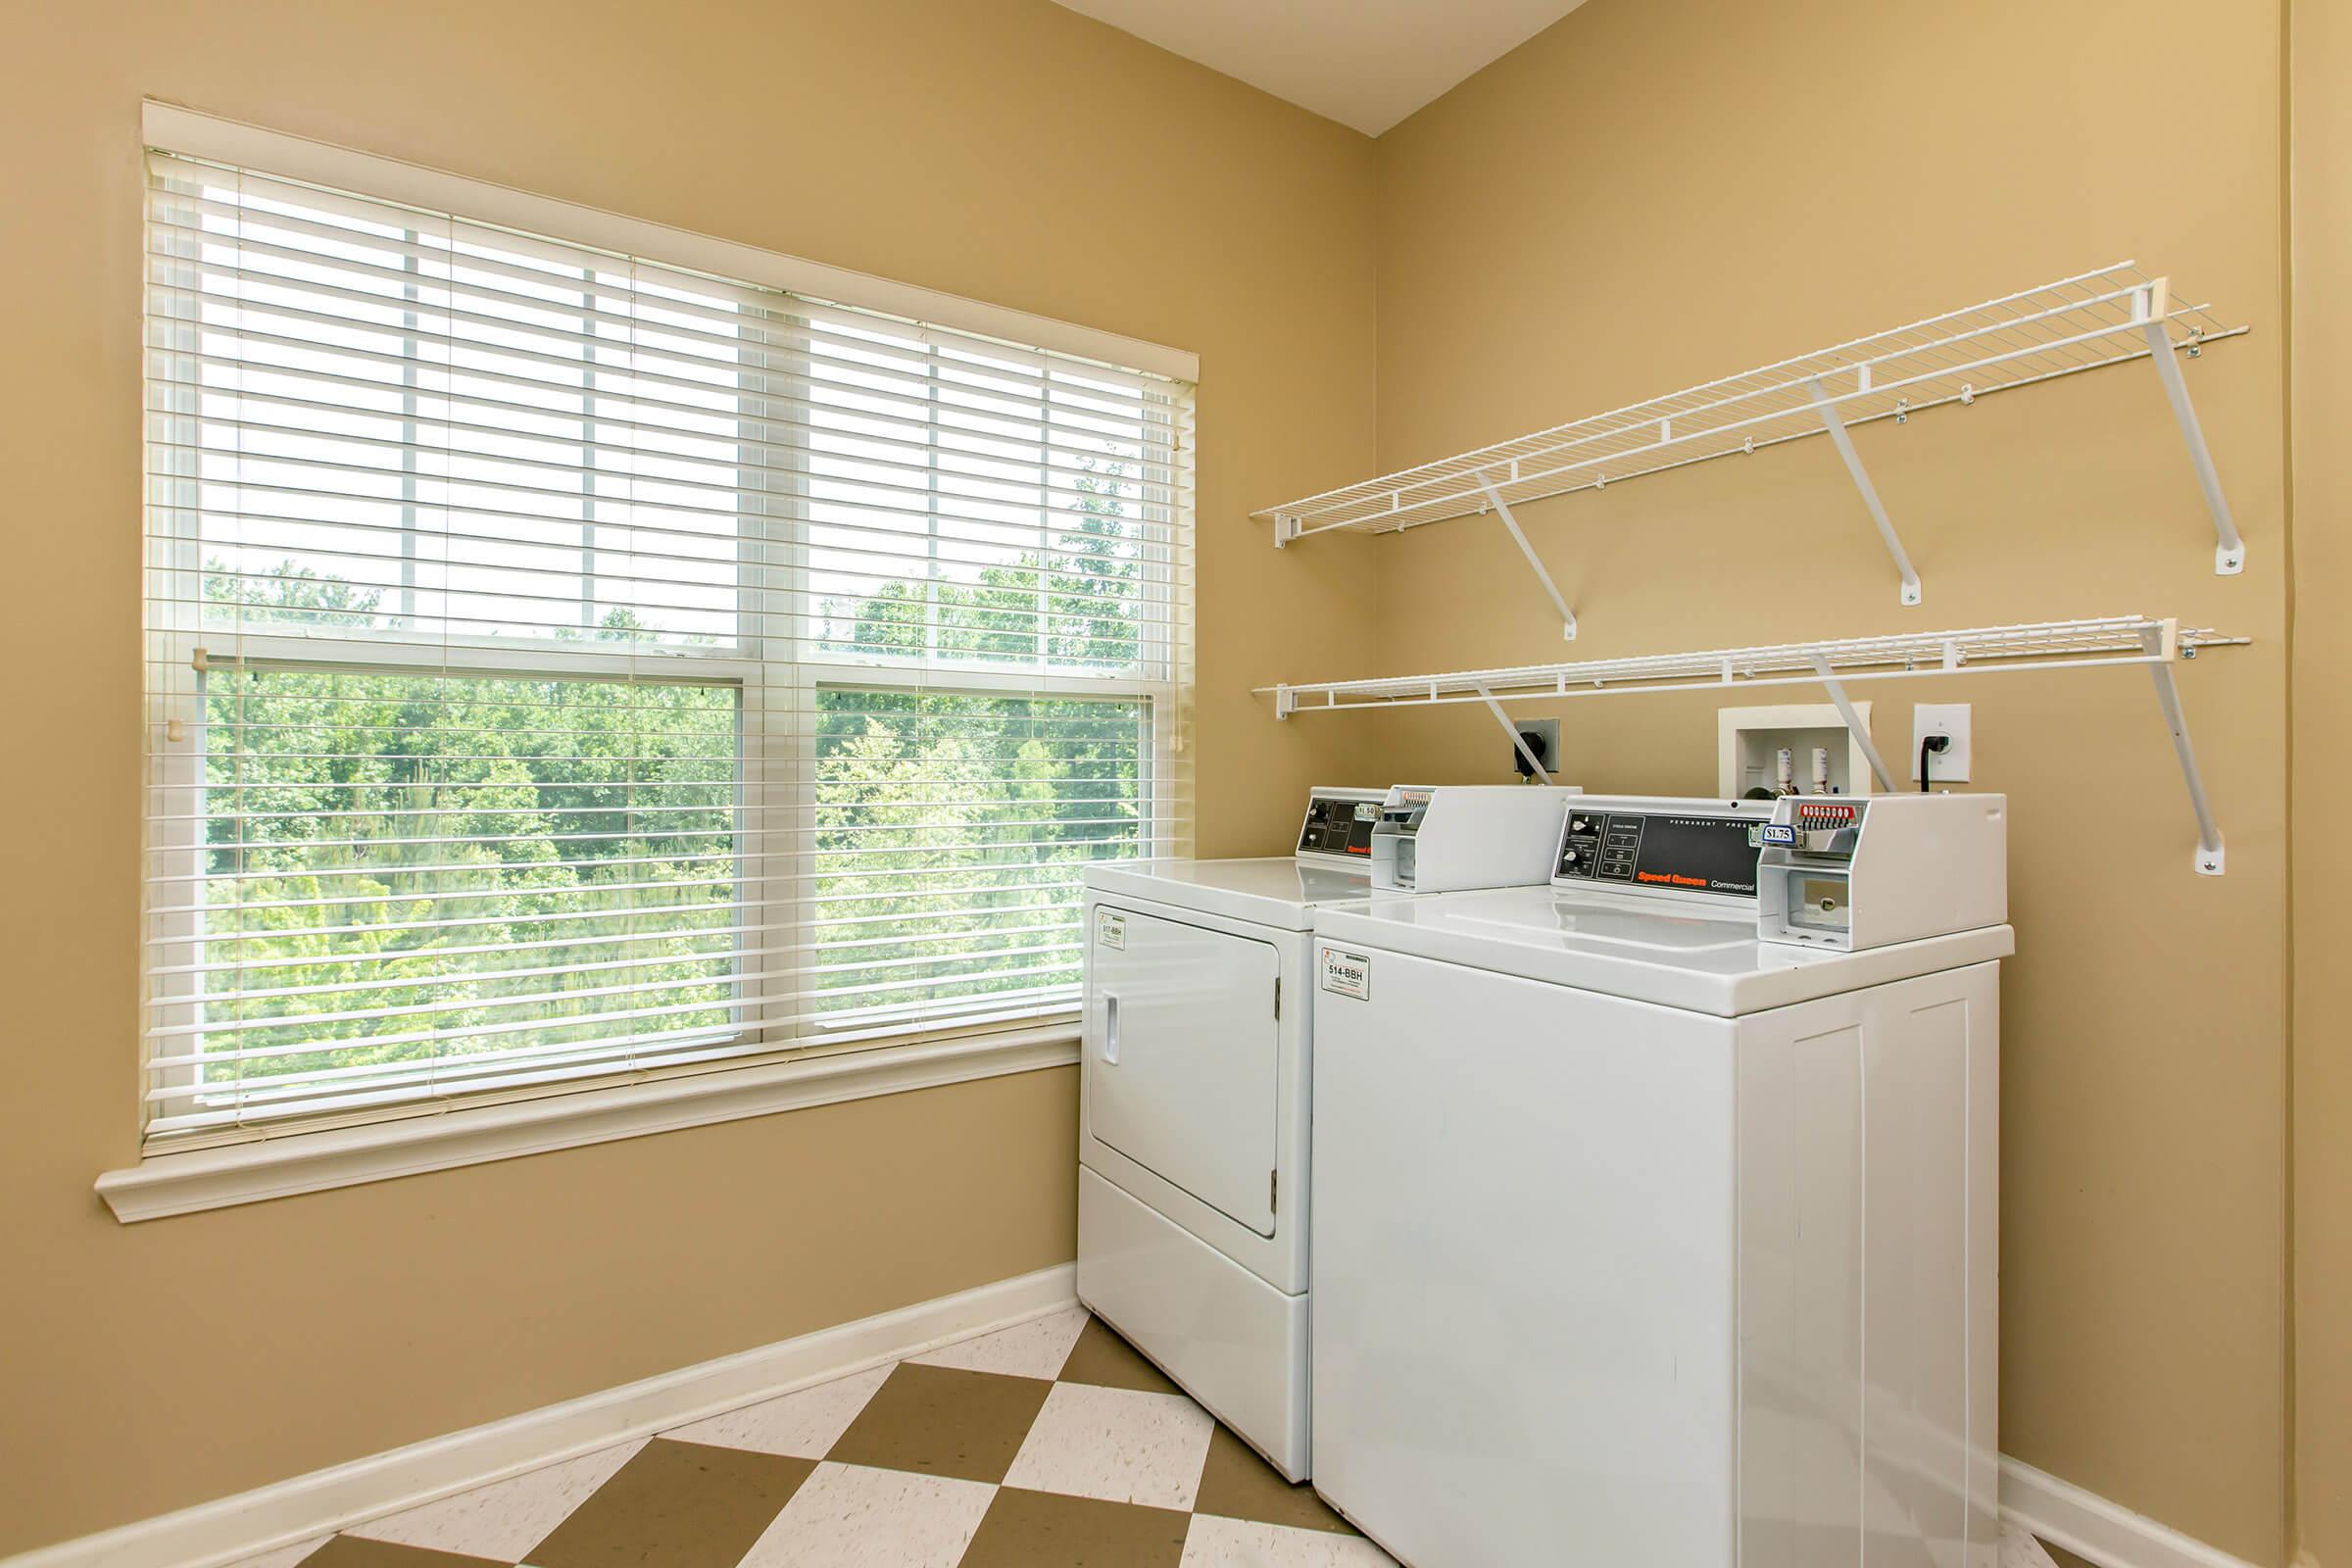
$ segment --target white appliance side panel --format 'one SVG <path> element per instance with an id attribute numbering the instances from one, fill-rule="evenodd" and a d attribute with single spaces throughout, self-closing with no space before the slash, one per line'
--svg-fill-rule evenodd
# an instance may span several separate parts
<path id="1" fill-rule="evenodd" d="M 1855 945 L 1872 947 L 1907 942 L 1949 931 L 2001 925 L 2007 921 L 2007 819 L 2005 795 L 1898 793 L 1872 801 L 1852 867 Z"/>
<path id="2" fill-rule="evenodd" d="M 1735 1542 L 1734 1024 L 1379 950 L 1360 950 L 1364 997 L 1317 994 L 1311 1239 L 1313 1472 L 1318 1489 L 1399 1558 L 1429 1567 L 1566 1561 L 1627 1565 L 1729 1564 Z"/>
<path id="3" fill-rule="evenodd" d="M 1969 986 L 1967 1178 L 1968 1424 L 1967 1429 L 1968 1568 L 1994 1568 L 1998 1555 L 1998 1475 L 2000 1049 L 1998 964 L 1987 963 L 1949 978 L 1953 984 Z"/>
<path id="4" fill-rule="evenodd" d="M 1860 1494 L 1862 1313 L 1860 1279 L 1862 1222 L 1861 1028 L 1845 998 L 1749 1018 L 1742 1029 L 1739 1060 L 1740 1568 L 1820 1568 L 1823 1547 L 1856 1526 Z"/>
<path id="5" fill-rule="evenodd" d="M 1956 1568 L 1966 1548 L 1967 1175 L 1969 1003 L 1946 994 L 1915 1001 L 1896 986 L 1870 999 L 1863 1033 L 1864 1136 L 1864 1568 Z"/>
<path id="6" fill-rule="evenodd" d="M 1842 1556 L 1860 1529 L 1861 1568 L 1988 1568 L 1994 1548 L 1997 1216 L 1991 1210 L 1997 1154 L 1997 965 L 1986 963 L 1805 1004 L 1743 1021 L 1740 1062 L 1740 1568 L 1814 1568 L 1834 1542 Z"/>
<path id="7" fill-rule="evenodd" d="M 1091 913 L 1084 1084 L 1091 1136 L 1263 1237 L 1274 1234 L 1274 1182 L 1279 1145 L 1279 1032 L 1276 1014 L 1280 953 L 1268 942 L 1098 903 Z"/>
<path id="8" fill-rule="evenodd" d="M 1281 1293 L 1183 1228 L 1090 1170 L 1079 1172 L 1079 1236 L 1076 1287 L 1080 1299 L 1141 1348 L 1200 1404 L 1215 1414 L 1294 1482 L 1306 1478 L 1309 1458 L 1307 1388 L 1308 1298 Z"/>

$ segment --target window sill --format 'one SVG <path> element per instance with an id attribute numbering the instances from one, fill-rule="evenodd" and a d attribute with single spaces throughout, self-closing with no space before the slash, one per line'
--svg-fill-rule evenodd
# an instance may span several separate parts
<path id="1" fill-rule="evenodd" d="M 244 1144 L 149 1155 L 134 1167 L 104 1172 L 94 1184 L 121 1223 L 129 1223 L 858 1099 L 1075 1063 L 1079 1055 L 1076 1024 L 1056 1025 L 846 1053 L 498 1104 L 456 1108 L 433 1115 L 320 1131 L 288 1131 Z"/>

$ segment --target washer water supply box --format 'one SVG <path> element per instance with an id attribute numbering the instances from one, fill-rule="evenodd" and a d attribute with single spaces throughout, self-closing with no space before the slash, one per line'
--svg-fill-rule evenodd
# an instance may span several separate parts
<path id="1" fill-rule="evenodd" d="M 1764 941 L 1856 951 L 2006 923 L 2006 796 L 1991 794 L 1890 794 L 1868 797 L 1785 797 L 1775 803 L 1773 821 L 1760 829 L 1761 853 L 1758 867 L 1758 937 Z"/>
<path id="2" fill-rule="evenodd" d="M 1576 786 L 1398 786 L 1389 790 L 1371 836 L 1371 884 L 1379 890 L 1431 893 L 1538 884 L 1546 881 L 1570 799 L 1582 793 Z"/>

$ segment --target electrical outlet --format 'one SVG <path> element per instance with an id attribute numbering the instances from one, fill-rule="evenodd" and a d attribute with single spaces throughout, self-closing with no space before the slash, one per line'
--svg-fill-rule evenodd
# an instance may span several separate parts
<path id="1" fill-rule="evenodd" d="M 1531 733 L 1539 737 L 1540 743 L 1535 749 L 1544 770 L 1557 782 L 1560 774 L 1560 720 L 1556 718 L 1519 718 L 1514 720 L 1514 727 L 1522 733 Z M 1510 761 L 1514 774 L 1520 773 L 1524 765 L 1514 745 L 1511 749 Z"/>
<path id="2" fill-rule="evenodd" d="M 1929 774 L 1935 783 L 1966 782 L 1971 778 L 1972 753 L 1970 704 L 1920 704 L 1915 706 L 1909 776 L 1917 783 L 1922 743 L 1931 736 L 1941 734 L 1950 742 L 1945 750 L 1929 758 Z"/>

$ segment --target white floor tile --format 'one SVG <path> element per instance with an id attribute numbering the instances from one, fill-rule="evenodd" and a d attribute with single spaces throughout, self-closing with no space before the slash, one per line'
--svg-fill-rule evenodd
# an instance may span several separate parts
<path id="1" fill-rule="evenodd" d="M 240 1560 L 227 1566 L 227 1568 L 292 1568 L 324 1544 L 331 1537 L 319 1536 L 266 1553 Z"/>
<path id="2" fill-rule="evenodd" d="M 1179 1568 L 1396 1568 L 1395 1560 L 1368 1540 L 1321 1531 L 1272 1525 L 1217 1516 L 1195 1515 L 1189 1529 Z"/>
<path id="3" fill-rule="evenodd" d="M 349 1528 L 345 1533 L 374 1540 L 517 1563 L 644 1446 L 637 1440 Z"/>
<path id="4" fill-rule="evenodd" d="M 2036 1540 L 2019 1526 L 2004 1521 L 2000 1528 L 1998 1568 L 2055 1568 L 2054 1562 Z"/>
<path id="5" fill-rule="evenodd" d="M 954 1568 L 978 1529 L 997 1489 L 987 1483 L 830 1463 L 819 1464 L 741 1562 L 738 1568 Z"/>
<path id="6" fill-rule="evenodd" d="M 1073 1384 L 1054 1385 L 1004 1479 L 1007 1486 L 1189 1511 L 1196 1498 L 1213 1426 L 1212 1418 L 1190 1399 L 1177 1396 Z"/>
<path id="7" fill-rule="evenodd" d="M 887 1364 L 672 1429 L 662 1436 L 682 1441 L 798 1457 L 822 1459 L 890 1373 Z"/>
<path id="8" fill-rule="evenodd" d="M 1057 1376 L 1090 1316 L 1083 1308 L 1072 1308 L 968 1340 L 947 1346 L 910 1359 L 916 1363 L 1051 1380 Z"/>

